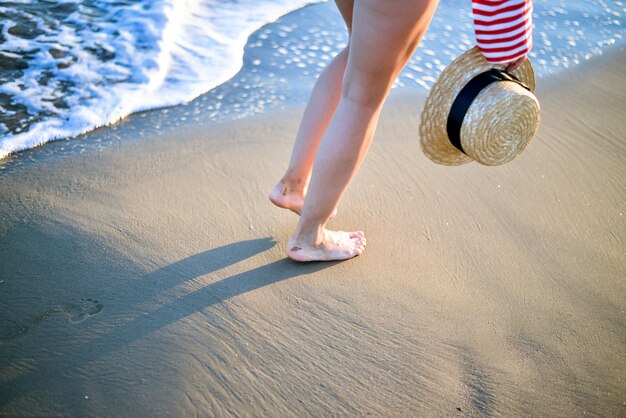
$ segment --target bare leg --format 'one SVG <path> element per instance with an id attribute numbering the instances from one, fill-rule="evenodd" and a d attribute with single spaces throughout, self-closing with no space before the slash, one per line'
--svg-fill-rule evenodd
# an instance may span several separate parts
<path id="1" fill-rule="evenodd" d="M 326 130 L 340 99 L 342 80 L 348 56 L 348 47 L 345 48 L 329 64 L 317 80 L 306 108 L 297 135 L 289 166 L 284 176 L 274 187 L 270 193 L 269 199 L 277 206 L 291 210 L 297 214 L 301 213 L 302 208 L 310 178 L 316 152 L 320 142 Z"/>
<path id="2" fill-rule="evenodd" d="M 424 34 L 437 6 L 437 0 L 360 0 L 354 4 L 350 52 L 344 77 L 341 99 L 317 152 L 310 183 L 298 225 L 287 246 L 287 253 L 293 260 L 302 261 L 349 259 L 362 253 L 366 244 L 363 232 L 328 231 L 325 226 L 333 211 L 341 199 L 367 153 L 376 128 L 381 108 L 395 79 L 416 48 Z"/>
<path id="3" fill-rule="evenodd" d="M 289 166 L 284 176 L 274 187 L 270 193 L 269 199 L 277 206 L 291 210 L 300 215 L 309 182 L 316 152 L 320 142 L 327 128 L 340 100 L 343 79 L 349 53 L 349 45 L 329 63 L 316 82 L 302 119 L 297 135 Z M 336 0 L 337 5 L 343 17 L 349 32 L 351 33 L 353 0 Z"/>

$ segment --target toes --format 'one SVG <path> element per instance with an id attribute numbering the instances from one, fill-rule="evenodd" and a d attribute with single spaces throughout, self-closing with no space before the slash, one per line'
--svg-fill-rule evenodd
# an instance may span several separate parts
<path id="1" fill-rule="evenodd" d="M 350 238 L 354 238 L 365 237 L 365 235 L 363 231 L 358 231 L 354 232 L 351 232 L 349 235 Z"/>
<path id="2" fill-rule="evenodd" d="M 357 233 L 352 233 L 350 238 L 353 243 L 364 246 L 366 245 L 367 241 L 364 235 L 354 235 Z"/>
<path id="3" fill-rule="evenodd" d="M 354 238 L 353 241 L 358 245 L 366 246 L 366 239 L 361 237 L 357 237 L 359 238 Z"/>

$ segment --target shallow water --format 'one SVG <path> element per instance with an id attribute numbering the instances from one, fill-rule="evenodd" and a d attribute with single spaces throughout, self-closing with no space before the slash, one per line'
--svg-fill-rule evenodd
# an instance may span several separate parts
<path id="1" fill-rule="evenodd" d="M 70 137 L 113 122 L 133 112 L 185 103 L 207 92 L 203 108 L 195 114 L 204 121 L 244 116 L 292 101 L 304 100 L 313 82 L 329 61 L 346 43 L 347 37 L 342 20 L 332 3 L 322 3 L 303 8 L 306 0 L 256 1 L 199 0 L 175 1 L 38 1 L 0 2 L 0 27 L 0 157 L 56 139 Z M 623 41 L 624 29 L 622 19 L 625 9 L 622 1 L 535 1 L 535 47 L 531 54 L 539 76 L 566 69 L 602 52 L 607 46 Z M 421 46 L 398 79 L 395 85 L 428 89 L 444 66 L 474 43 L 468 0 L 451 0 L 441 3 Z"/>

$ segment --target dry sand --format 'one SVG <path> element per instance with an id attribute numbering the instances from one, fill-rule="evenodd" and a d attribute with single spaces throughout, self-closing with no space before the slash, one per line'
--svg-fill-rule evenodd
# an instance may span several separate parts
<path id="1" fill-rule="evenodd" d="M 285 258 L 284 245 L 298 218 L 271 205 L 265 195 L 285 169 L 302 106 L 208 127 L 194 126 L 139 139 L 135 132 L 165 116 L 158 112 L 131 118 L 114 128 L 126 138 L 105 148 L 41 159 L 0 175 L 0 416 L 193 416 L 448 415 L 626 416 L 626 113 L 626 54 L 622 46 L 561 76 L 538 80 L 543 122 L 536 142 L 513 162 L 495 169 L 472 164 L 454 168 L 434 165 L 420 153 L 417 135 L 423 96 L 395 92 L 385 108 L 372 150 L 331 225 L 337 228 L 366 230 L 369 247 L 361 257 L 342 263 L 297 264 Z M 97 140 L 108 128 L 68 142 Z M 43 152 L 38 149 L 14 158 L 26 160 Z M 64 146 L 62 141 L 43 148 L 53 151 Z"/>

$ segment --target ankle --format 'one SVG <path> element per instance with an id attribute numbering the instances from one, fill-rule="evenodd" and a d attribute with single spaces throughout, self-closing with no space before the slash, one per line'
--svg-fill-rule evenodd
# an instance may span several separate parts
<path id="1" fill-rule="evenodd" d="M 308 186 L 308 179 L 307 179 L 300 175 L 296 175 L 295 173 L 287 172 L 280 181 L 289 193 L 303 193 Z"/>
<path id="2" fill-rule="evenodd" d="M 323 242 L 324 232 L 324 225 L 320 224 L 309 226 L 304 226 L 298 225 L 296 229 L 293 234 L 292 238 L 295 242 L 318 246 Z"/>

